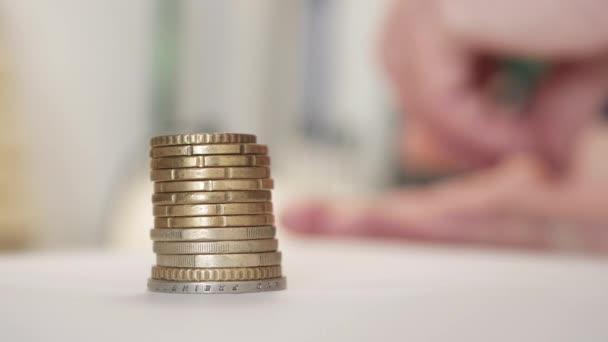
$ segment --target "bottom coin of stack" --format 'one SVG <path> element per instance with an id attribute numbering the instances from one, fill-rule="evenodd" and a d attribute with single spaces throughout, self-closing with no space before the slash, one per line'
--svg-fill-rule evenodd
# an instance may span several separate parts
<path id="1" fill-rule="evenodd" d="M 270 162 L 265 145 L 256 144 L 256 136 L 243 134 L 214 133 L 210 134 L 191 134 L 155 137 L 151 141 L 151 178 L 154 183 L 153 205 L 154 227 L 150 233 L 153 244 L 153 250 L 157 255 L 157 264 L 152 267 L 152 275 L 148 282 L 148 290 L 160 292 L 201 294 L 261 292 L 286 289 L 286 282 L 281 269 L 281 254 L 278 250 L 270 190 L 273 186 L 269 168 Z"/>

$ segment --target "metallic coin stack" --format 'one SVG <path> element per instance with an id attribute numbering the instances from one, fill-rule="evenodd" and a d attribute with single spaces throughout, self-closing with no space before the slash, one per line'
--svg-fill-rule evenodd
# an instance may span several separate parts
<path id="1" fill-rule="evenodd" d="M 270 291 L 284 289 L 287 283 L 281 273 L 281 253 L 277 251 L 271 193 L 273 181 L 270 177 L 270 160 L 267 146 L 257 144 L 255 135 L 222 133 L 207 134 L 190 134 L 155 137 L 151 139 L 151 179 L 154 183 L 153 205 L 154 227 L 151 231 L 154 251 L 157 255 L 157 265 L 152 267 L 152 275 L 147 285 L 150 291 L 179 293 L 238 293 Z"/>

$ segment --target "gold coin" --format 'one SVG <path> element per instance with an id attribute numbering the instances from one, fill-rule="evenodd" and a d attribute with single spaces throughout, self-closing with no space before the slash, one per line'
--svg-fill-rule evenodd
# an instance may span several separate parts
<path id="1" fill-rule="evenodd" d="M 172 228 L 150 229 L 150 236 L 153 241 L 218 241 L 241 240 L 250 240 L 274 238 L 276 233 L 276 228 L 273 226 L 260 226 L 256 227 L 222 227 L 200 228 L 192 228 L 186 229 Z"/>
<path id="2" fill-rule="evenodd" d="M 152 195 L 152 201 L 154 205 L 194 204 L 203 203 L 220 203 L 243 202 L 266 202 L 271 200 L 271 192 L 266 190 L 259 190 L 255 191 L 233 191 L 197 192 L 165 193 L 156 193 Z"/>
<path id="3" fill-rule="evenodd" d="M 188 282 L 195 281 L 228 281 L 253 280 L 275 278 L 280 278 L 282 273 L 281 266 L 252 267 L 234 268 L 215 268 L 211 269 L 197 268 L 179 268 L 156 266 L 152 266 L 152 278 L 157 279 Z"/>
<path id="4" fill-rule="evenodd" d="M 266 167 L 231 167 L 227 168 L 205 168 L 181 169 L 151 170 L 150 177 L 152 181 L 177 181 L 181 180 L 230 179 L 270 178 L 270 169 Z"/>
<path id="5" fill-rule="evenodd" d="M 208 227 L 223 227 L 246 226 L 259 226 L 274 225 L 274 216 L 270 214 L 265 214 L 263 215 L 245 215 L 223 216 L 182 217 L 156 218 L 154 220 L 154 228 L 185 228 Z"/>
<path id="6" fill-rule="evenodd" d="M 243 154 L 264 155 L 268 153 L 268 149 L 266 145 L 254 144 L 212 144 L 208 145 L 192 145 L 170 146 L 151 148 L 150 153 L 150 157 L 155 158 L 182 156 L 205 155 L 220 155 Z"/>
<path id="7" fill-rule="evenodd" d="M 160 206 L 153 206 L 153 215 L 157 217 L 168 217 L 191 216 L 204 216 L 227 215 L 262 214 L 260 213 L 272 213 L 273 210 L 272 203 L 268 202 L 252 203 L 236 203 L 214 204 L 182 205 Z"/>
<path id="8" fill-rule="evenodd" d="M 157 266 L 174 267 L 212 268 L 252 267 L 281 265 L 281 252 L 268 252 L 266 253 L 236 254 L 198 255 L 157 255 Z"/>
<path id="9" fill-rule="evenodd" d="M 239 143 L 256 143 L 256 136 L 249 134 L 221 133 L 196 133 L 194 134 L 187 134 L 169 135 L 153 137 L 150 141 L 150 146 L 153 147 L 175 145 L 202 144 L 216 144 Z"/>
<path id="10" fill-rule="evenodd" d="M 224 241 L 206 242 L 153 242 L 153 252 L 159 254 L 179 255 L 182 254 L 223 254 L 246 253 L 273 252 L 277 250 L 279 242 L 275 239 L 265 239 L 261 240 Z"/>
<path id="11" fill-rule="evenodd" d="M 152 169 L 169 169 L 190 168 L 199 167 L 197 168 L 212 167 L 241 166 L 270 166 L 270 157 L 265 155 L 216 155 L 214 156 L 202 156 L 157 158 L 150 160 L 150 165 Z"/>
<path id="12" fill-rule="evenodd" d="M 267 179 L 245 179 L 223 180 L 188 181 L 166 182 L 159 182 L 154 184 L 154 192 L 180 192 L 203 191 L 220 191 L 243 190 L 269 190 L 273 188 L 273 180 L 269 178 Z"/>

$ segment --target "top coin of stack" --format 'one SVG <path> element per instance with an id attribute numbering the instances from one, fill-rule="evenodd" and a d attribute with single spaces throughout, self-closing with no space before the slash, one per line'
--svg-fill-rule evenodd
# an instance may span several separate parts
<path id="1" fill-rule="evenodd" d="M 152 268 L 152 276 L 148 283 L 148 288 L 153 291 L 183 293 L 233 293 L 256 292 L 285 289 L 285 279 L 281 273 L 281 253 L 277 251 L 271 193 L 273 181 L 270 177 L 270 160 L 267 146 L 257 144 L 255 135 L 223 133 L 207 134 L 187 134 L 155 137 L 151 139 L 151 179 L 154 183 L 153 205 L 154 227 L 151 231 L 154 251 L 157 255 L 157 265 Z"/>

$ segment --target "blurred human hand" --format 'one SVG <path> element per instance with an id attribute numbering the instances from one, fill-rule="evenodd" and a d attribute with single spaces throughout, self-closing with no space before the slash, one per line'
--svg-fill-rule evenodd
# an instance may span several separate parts
<path id="1" fill-rule="evenodd" d="M 395 2 L 386 25 L 382 54 L 400 106 L 409 114 L 408 120 L 436 142 L 462 165 L 462 160 L 474 165 L 491 164 L 495 166 L 424 188 L 407 188 L 385 195 L 360 201 L 315 201 L 297 204 L 285 211 L 283 220 L 286 227 L 298 232 L 337 235 L 360 235 L 547 249 L 573 249 L 596 252 L 608 252 L 608 219 L 602 198 L 608 189 L 608 164 L 603 156 L 608 146 L 608 131 L 589 128 L 607 93 L 608 85 L 608 22 L 604 19 L 608 4 L 600 0 L 563 1 L 483 0 L 401 0 Z M 518 110 L 497 101 L 487 89 L 499 59 L 512 56 L 539 58 L 552 65 L 552 73 L 542 80 L 528 107 Z M 546 167 L 561 168 L 570 165 L 559 182 L 554 182 Z"/>
<path id="2" fill-rule="evenodd" d="M 389 13 L 382 48 L 385 65 L 400 106 L 414 120 L 459 161 L 465 160 L 473 164 L 488 164 L 516 151 L 531 151 L 556 168 L 566 165 L 571 149 L 582 127 L 589 121 L 592 113 L 598 113 L 608 91 L 608 21 L 604 19 L 608 9 L 608 3 L 601 0 L 561 1 L 539 0 L 531 1 L 519 0 L 397 0 Z M 522 109 L 509 107 L 495 98 L 487 89 L 497 70 L 497 61 L 508 57 L 518 57 L 540 59 L 552 66 L 551 73 L 544 78 L 527 106 Z"/>
<path id="3" fill-rule="evenodd" d="M 299 203 L 287 209 L 283 214 L 283 224 L 293 232 L 339 236 L 359 236 L 408 239 L 448 243 L 460 243 L 547 250 L 571 250 L 588 253 L 608 253 L 608 212 L 605 207 L 605 199 L 608 192 L 608 162 L 605 157 L 608 146 L 608 129 L 598 127 L 586 131 L 574 150 L 571 170 L 557 182 L 536 159 L 524 156 L 515 157 L 494 167 L 480 170 L 464 176 L 450 179 L 430 186 L 405 188 L 391 193 L 359 200 L 345 199 L 339 201 L 319 200 Z"/>

